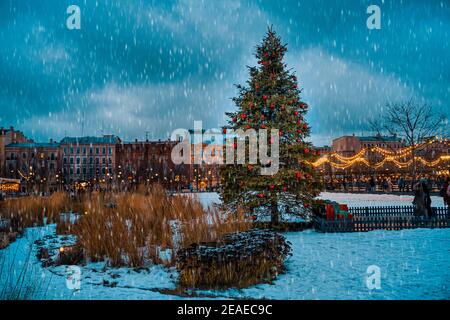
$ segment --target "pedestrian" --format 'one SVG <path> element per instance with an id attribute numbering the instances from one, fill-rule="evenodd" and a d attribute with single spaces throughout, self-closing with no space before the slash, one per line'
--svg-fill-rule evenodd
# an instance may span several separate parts
<path id="1" fill-rule="evenodd" d="M 425 182 L 421 180 L 413 187 L 415 195 L 414 198 L 413 202 L 414 208 L 414 214 L 417 216 L 422 216 L 429 217 L 431 214 L 431 199 L 429 190 L 426 183 Z"/>
<path id="2" fill-rule="evenodd" d="M 400 192 L 403 192 L 405 189 L 405 182 L 403 177 L 400 177 L 397 182 L 398 188 Z"/>
<path id="3" fill-rule="evenodd" d="M 370 190 L 371 192 L 375 192 L 376 190 L 376 183 L 374 177 L 371 177 L 370 180 L 369 185 L 370 183 Z"/>
<path id="4" fill-rule="evenodd" d="M 450 177 L 447 177 L 443 186 L 441 190 L 440 191 L 440 196 L 443 197 L 444 202 L 444 206 L 446 204 L 449 208 L 450 210 Z"/>
<path id="5" fill-rule="evenodd" d="M 393 186 L 392 182 L 390 178 L 388 178 L 387 181 L 387 192 L 390 193 L 392 192 Z"/>

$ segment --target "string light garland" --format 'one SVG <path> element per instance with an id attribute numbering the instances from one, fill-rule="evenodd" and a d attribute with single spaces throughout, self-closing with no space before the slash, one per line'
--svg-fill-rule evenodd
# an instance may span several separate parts
<path id="1" fill-rule="evenodd" d="M 383 149 L 377 146 L 364 148 L 354 155 L 349 157 L 342 156 L 335 152 L 321 157 L 317 160 L 313 162 L 307 162 L 314 167 L 318 167 L 328 162 L 333 168 L 345 170 L 357 164 L 361 164 L 374 169 L 378 169 L 384 166 L 388 162 L 392 163 L 399 168 L 403 169 L 412 165 L 414 161 L 410 159 L 406 161 L 400 161 L 412 155 L 414 151 L 422 149 L 426 146 L 431 144 L 438 140 L 432 140 L 413 146 L 411 146 L 395 151 Z M 434 160 L 428 161 L 419 155 L 415 157 L 416 162 L 419 162 L 424 165 L 430 167 L 434 167 L 442 163 L 450 160 L 450 155 L 443 155 Z M 375 152 L 385 156 L 382 160 L 371 165 L 366 157 L 368 152 Z M 449 141 L 445 140 L 441 140 L 440 142 L 450 146 Z M 333 161 L 334 158 L 338 161 Z"/>

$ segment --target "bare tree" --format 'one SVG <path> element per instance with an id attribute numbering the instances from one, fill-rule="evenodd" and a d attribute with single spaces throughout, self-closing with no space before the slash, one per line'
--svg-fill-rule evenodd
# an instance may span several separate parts
<path id="1" fill-rule="evenodd" d="M 413 184 L 416 180 L 417 171 L 416 154 L 416 147 L 427 139 L 434 137 L 440 134 L 447 134 L 443 131 L 446 130 L 445 123 L 446 119 L 444 115 L 437 114 L 429 104 L 416 104 L 412 99 L 407 102 L 395 103 L 388 103 L 383 111 L 380 119 L 370 121 L 370 127 L 380 135 L 384 132 L 394 135 L 404 140 L 406 144 L 412 148 L 412 163 L 411 172 L 413 179 Z"/>

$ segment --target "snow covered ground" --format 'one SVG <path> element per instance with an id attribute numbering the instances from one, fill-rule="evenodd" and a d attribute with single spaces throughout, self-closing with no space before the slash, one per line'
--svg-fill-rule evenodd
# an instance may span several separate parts
<path id="1" fill-rule="evenodd" d="M 353 207 L 376 206 L 411 206 L 414 197 L 407 195 L 379 194 L 362 194 L 342 193 L 338 193 L 322 192 L 318 198 L 336 201 L 336 202 L 348 204 L 348 205 Z M 436 196 L 431 197 L 433 207 L 443 207 L 444 205 L 442 197 Z"/>
<path id="2" fill-rule="evenodd" d="M 286 237 L 292 244 L 293 254 L 286 262 L 287 272 L 279 276 L 273 284 L 263 284 L 240 290 L 231 289 L 224 291 L 199 291 L 199 297 L 238 298 L 309 299 L 450 299 L 450 229 L 417 229 L 400 231 L 385 231 L 381 230 L 364 233 L 323 234 L 312 231 L 284 233 Z M 177 276 L 176 270 L 159 266 L 152 266 L 139 270 L 127 268 L 114 269 L 106 268 L 103 263 L 92 263 L 81 267 L 81 283 L 80 290 L 71 290 L 66 266 L 43 268 L 35 256 L 37 248 L 35 240 L 46 239 L 56 248 L 64 242 L 61 237 L 55 237 L 55 225 L 28 229 L 23 237 L 19 239 L 4 250 L 0 250 L 0 294 L 5 287 L 12 286 L 21 275 L 21 271 L 26 269 L 24 281 L 37 290 L 29 297 L 41 299 L 185 299 L 175 292 Z M 407 196 L 335 194 L 323 193 L 321 197 L 347 203 L 351 206 L 370 205 L 409 205 L 412 198 Z M 367 269 L 371 265 L 379 266 L 381 274 L 381 288 L 371 290 L 366 285 Z M 198 195 L 204 206 L 220 202 L 216 193 L 203 193 Z M 438 205 L 439 199 L 433 199 L 434 205 Z"/>
<path id="3" fill-rule="evenodd" d="M 347 204 L 352 207 L 367 206 L 412 206 L 413 196 L 404 195 L 382 194 L 363 194 L 341 193 L 322 192 L 318 198 L 323 199 L 331 200 Z M 219 195 L 216 193 L 198 193 L 196 194 L 204 206 L 220 203 Z M 436 207 L 440 207 L 444 206 L 443 199 L 442 197 L 432 196 L 432 206 Z"/>

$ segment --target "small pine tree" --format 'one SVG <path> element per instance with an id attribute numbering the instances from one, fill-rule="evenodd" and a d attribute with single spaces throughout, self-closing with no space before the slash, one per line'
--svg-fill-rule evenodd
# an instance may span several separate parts
<path id="1" fill-rule="evenodd" d="M 304 118 L 307 111 L 308 105 L 300 100 L 300 92 L 295 74 L 291 72 L 283 62 L 283 58 L 288 46 L 282 44 L 280 39 L 270 27 L 262 43 L 257 47 L 256 56 L 260 67 L 249 67 L 250 77 L 246 86 L 237 85 L 239 95 L 233 99 L 237 107 L 237 111 L 226 113 L 229 118 L 228 125 L 224 127 L 224 133 L 228 129 L 239 130 L 258 129 L 279 129 L 279 171 L 273 175 L 260 175 L 260 169 L 263 165 L 259 162 L 255 165 L 247 164 L 236 164 L 226 165 L 221 168 L 221 198 L 225 206 L 232 210 L 242 209 L 256 216 L 270 212 L 272 225 L 278 225 L 280 218 L 280 210 L 286 210 L 290 213 L 305 217 L 311 212 L 310 207 L 313 200 L 319 193 L 321 189 L 320 180 L 311 164 L 318 157 L 318 152 L 314 151 L 312 145 L 304 140 L 310 133 L 310 128 Z"/>

